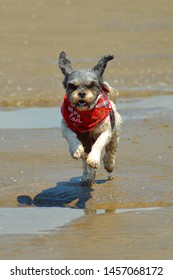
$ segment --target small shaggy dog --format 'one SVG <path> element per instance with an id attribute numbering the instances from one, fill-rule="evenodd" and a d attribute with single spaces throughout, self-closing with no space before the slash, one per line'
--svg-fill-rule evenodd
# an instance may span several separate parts
<path id="1" fill-rule="evenodd" d="M 101 153 L 105 148 L 105 154 L 103 158 L 104 167 L 110 174 L 115 166 L 116 152 L 119 141 L 119 133 L 122 120 L 120 115 L 116 109 L 115 103 L 117 95 L 117 91 L 112 88 L 107 82 L 103 82 L 103 77 L 102 77 L 108 61 L 113 59 L 114 55 L 106 55 L 102 57 L 95 67 L 91 69 L 77 70 L 73 70 L 71 63 L 65 52 L 61 52 L 59 58 L 59 66 L 65 77 L 63 82 L 66 92 L 62 106 L 61 111 L 63 118 L 61 127 L 63 136 L 67 139 L 69 146 L 69 151 L 74 159 L 83 159 L 83 175 L 81 180 L 82 186 L 90 186 L 95 182 L 96 170 L 100 165 Z"/>

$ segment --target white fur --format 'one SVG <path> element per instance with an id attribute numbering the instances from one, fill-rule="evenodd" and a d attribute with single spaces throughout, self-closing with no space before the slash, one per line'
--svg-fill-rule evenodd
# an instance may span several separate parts
<path id="1" fill-rule="evenodd" d="M 69 146 L 69 150 L 73 158 L 78 159 L 82 158 L 83 162 L 83 175 L 81 181 L 82 185 L 86 185 L 90 186 L 94 183 L 95 179 L 96 171 L 100 166 L 101 156 L 103 150 L 105 149 L 105 154 L 103 158 L 104 167 L 109 173 L 112 172 L 115 165 L 116 155 L 116 151 L 118 146 L 119 140 L 119 136 L 120 128 L 122 121 L 120 114 L 118 113 L 114 102 L 110 100 L 115 116 L 115 125 L 112 131 L 111 122 L 109 115 L 104 122 L 96 127 L 91 133 L 92 138 L 96 140 L 92 147 L 91 151 L 88 155 L 84 152 L 84 148 L 82 144 L 77 137 L 76 133 L 73 132 L 67 125 L 64 119 L 62 121 L 62 125 L 61 127 L 63 136 L 67 139 Z M 115 98 L 114 90 L 106 83 L 110 90 L 110 99 L 113 94 Z"/>

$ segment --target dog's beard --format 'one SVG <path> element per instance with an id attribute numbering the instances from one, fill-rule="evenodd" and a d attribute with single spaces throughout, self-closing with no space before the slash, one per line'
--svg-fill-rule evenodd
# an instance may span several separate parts
<path id="1" fill-rule="evenodd" d="M 86 101 L 83 99 L 79 99 L 79 100 L 75 105 L 75 107 L 79 110 L 83 111 L 84 110 L 88 110 L 90 106 L 90 104 Z"/>
<path id="2" fill-rule="evenodd" d="M 68 98 L 70 102 L 77 110 L 82 111 L 83 111 L 94 108 L 95 104 L 99 94 L 98 92 L 93 92 L 88 90 L 88 91 L 85 92 L 85 97 L 80 98 L 78 90 L 73 92 L 69 94 L 71 95 L 68 95 Z"/>

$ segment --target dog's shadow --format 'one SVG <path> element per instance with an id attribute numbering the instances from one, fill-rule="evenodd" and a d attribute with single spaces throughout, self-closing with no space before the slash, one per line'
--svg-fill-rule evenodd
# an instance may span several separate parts
<path id="1" fill-rule="evenodd" d="M 78 178 L 71 178 L 71 180 L 67 182 L 58 182 L 55 187 L 54 187 L 44 190 L 36 195 L 33 200 L 28 196 L 22 195 L 17 197 L 17 201 L 22 205 L 32 205 L 32 204 L 38 207 L 69 207 L 73 208 L 84 209 L 87 201 L 92 197 L 92 192 L 95 190 L 91 187 L 85 187 L 80 185 Z M 98 179 L 97 184 L 103 183 L 105 181 L 103 180 L 99 180 Z"/>

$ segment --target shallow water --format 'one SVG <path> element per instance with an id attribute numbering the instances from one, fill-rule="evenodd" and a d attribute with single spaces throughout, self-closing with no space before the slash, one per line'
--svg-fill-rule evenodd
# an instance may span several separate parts
<path id="1" fill-rule="evenodd" d="M 20 234 L 45 234 L 53 230 L 57 230 L 63 226 L 76 219 L 84 215 L 82 210 L 77 211 L 72 209 L 64 208 L 46 208 L 42 207 L 40 208 L 1 208 L 0 213 L 0 235 L 7 234 L 13 235 Z"/>
<path id="2" fill-rule="evenodd" d="M 36 128 L 34 129 L 41 128 L 53 128 L 60 127 L 61 121 L 61 116 L 60 109 L 58 108 L 33 108 L 17 109 L 13 108 L 13 109 L 0 110 L 0 129 L 27 129 Z"/>
<path id="3" fill-rule="evenodd" d="M 0 110 L 0 129 L 14 129 L 49 128 L 59 128 L 61 124 L 61 115 L 60 108 L 59 107 L 55 108 L 35 108 L 15 109 L 15 108 L 8 110 L 9 109 Z M 123 121 L 129 121 L 152 117 L 153 115 L 165 110 L 173 110 L 173 95 L 163 95 L 161 96 L 154 96 L 146 98 L 119 99 L 117 103 L 118 110 L 122 116 Z"/>
<path id="4" fill-rule="evenodd" d="M 26 235 L 47 234 L 56 231 L 56 232 L 66 225 L 73 222 L 74 224 L 80 218 L 86 215 L 95 214 L 105 214 L 105 211 L 106 210 L 100 210 L 92 211 L 88 209 L 83 210 L 77 209 L 64 208 L 56 207 L 42 207 L 38 208 L 34 207 L 32 208 L 1 208 L 0 213 L 0 235 Z M 161 209 L 160 207 L 147 207 L 145 208 L 122 209 L 118 209 L 107 212 L 106 213 L 113 213 L 117 214 L 134 212 L 139 213 L 143 211 L 149 211 Z"/>

